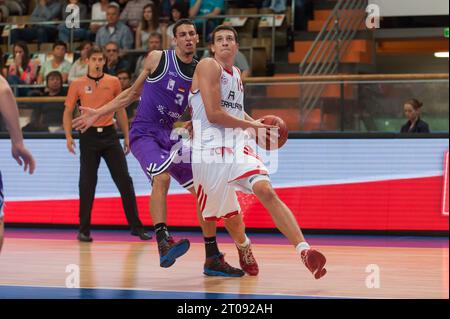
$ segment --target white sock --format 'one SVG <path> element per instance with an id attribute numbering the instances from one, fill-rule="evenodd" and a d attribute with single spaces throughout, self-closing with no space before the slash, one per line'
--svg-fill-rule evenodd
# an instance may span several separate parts
<path id="1" fill-rule="evenodd" d="M 248 247 L 250 244 L 250 240 L 247 236 L 246 234 L 245 236 L 245 240 L 242 244 L 236 243 L 238 246 L 238 247 L 243 249 Z"/>
<path id="2" fill-rule="evenodd" d="M 310 245 L 306 242 L 303 242 L 299 243 L 296 247 L 296 251 L 300 256 L 302 251 L 310 249 Z"/>

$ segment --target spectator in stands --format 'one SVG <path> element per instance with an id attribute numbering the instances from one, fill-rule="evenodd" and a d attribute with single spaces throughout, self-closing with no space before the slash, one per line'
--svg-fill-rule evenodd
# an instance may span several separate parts
<path id="1" fill-rule="evenodd" d="M 0 5 L 0 23 L 5 23 L 7 22 L 8 14 L 8 9 L 6 6 L 2 5 Z M 0 34 L 4 34 L 3 33 L 4 26 L 0 26 Z M 0 43 L 6 42 L 2 36 L 0 39 Z"/>
<path id="2" fill-rule="evenodd" d="M 118 7 L 118 4 L 114 2 L 110 2 L 109 0 L 101 0 L 92 5 L 91 12 L 91 20 L 106 20 L 106 12 L 109 5 L 117 5 Z M 95 34 L 103 25 L 106 25 L 106 22 L 91 22 L 90 26 L 90 30 L 91 34 Z"/>
<path id="3" fill-rule="evenodd" d="M 124 91 L 132 86 L 132 80 L 131 73 L 127 70 L 120 70 L 117 72 L 117 76 L 119 80 L 121 85 L 122 91 Z M 140 101 L 136 101 L 126 108 L 126 109 L 128 120 L 130 126 L 134 119 L 137 107 Z M 116 129 L 121 129 L 117 127 L 116 127 Z"/>
<path id="4" fill-rule="evenodd" d="M 62 100 L 60 103 L 49 102 L 40 103 L 39 107 L 34 108 L 31 117 L 31 121 L 21 129 L 24 131 L 34 131 L 49 132 L 49 126 L 59 126 L 61 131 L 62 129 L 61 125 L 64 108 Z M 42 91 L 33 91 L 32 96 L 43 96 L 54 97 L 58 96 L 65 97 L 68 91 L 63 86 L 63 77 L 59 71 L 52 71 L 46 75 L 46 88 Z"/>
<path id="5" fill-rule="evenodd" d="M 71 32 L 73 29 L 73 37 L 72 42 L 74 41 L 85 40 L 90 38 L 90 33 L 86 28 L 86 24 L 80 24 L 80 28 L 75 28 L 75 27 L 71 29 L 67 28 L 66 24 L 66 20 L 69 15 L 74 11 L 73 6 L 78 6 L 79 10 L 79 16 L 80 20 L 84 20 L 88 19 L 87 10 L 87 6 L 78 0 L 66 0 L 62 7 L 62 19 L 63 23 L 58 26 L 58 30 L 59 34 L 58 37 L 60 41 L 70 42 L 71 36 Z M 69 10 L 67 10 L 69 5 L 72 5 Z"/>
<path id="6" fill-rule="evenodd" d="M 276 13 L 282 13 L 286 11 L 286 0 L 264 0 L 262 6 L 263 7 L 268 7 Z"/>
<path id="7" fill-rule="evenodd" d="M 117 43 L 113 42 L 110 42 L 106 44 L 105 48 L 106 62 L 104 66 L 103 72 L 107 74 L 116 76 L 118 71 L 124 69 L 129 71 L 130 66 L 129 61 L 120 57 L 119 52 L 119 47 Z"/>
<path id="8" fill-rule="evenodd" d="M 136 32 L 137 28 L 141 21 L 143 11 L 146 6 L 150 4 L 154 6 L 153 1 L 149 0 L 129 0 L 120 15 L 120 20 L 126 21 L 126 24 L 130 27 L 133 32 Z M 156 17 L 156 22 L 158 22 L 158 16 L 156 10 L 153 10 L 153 17 Z"/>
<path id="9" fill-rule="evenodd" d="M 11 30 L 11 42 L 14 43 L 21 40 L 23 41 L 30 42 L 35 40 L 39 43 L 53 42 L 56 38 L 58 32 L 55 25 L 30 25 L 32 26 L 22 29 L 15 29 Z M 61 20 L 61 3 L 57 0 L 39 0 L 36 7 L 32 13 L 29 19 L 30 22 L 48 22 L 54 20 Z"/>
<path id="10" fill-rule="evenodd" d="M 180 11 L 183 18 L 187 18 L 188 15 L 187 10 L 187 1 L 183 0 L 161 0 L 159 5 L 160 9 L 160 16 L 163 17 L 167 18 L 171 18 L 172 10 L 173 10 L 173 6 L 176 6 Z"/>
<path id="11" fill-rule="evenodd" d="M 42 84 L 49 73 L 53 71 L 57 71 L 61 72 L 63 78 L 63 82 L 67 84 L 69 72 L 71 68 L 71 63 L 66 60 L 65 57 L 67 50 L 67 43 L 60 41 L 56 41 L 53 46 L 53 49 L 51 53 L 51 57 L 47 57 L 46 61 L 41 67 L 37 81 L 38 84 Z"/>
<path id="12" fill-rule="evenodd" d="M 31 59 L 28 48 L 27 44 L 21 41 L 13 44 L 13 58 L 11 63 L 7 67 L 4 71 L 4 76 L 7 80 L 10 85 L 26 84 L 29 85 L 35 84 L 38 76 L 39 64 L 36 60 Z M 27 88 L 21 88 L 16 91 L 18 96 L 27 96 L 29 89 Z"/>
<path id="13" fill-rule="evenodd" d="M 132 83 L 131 75 L 129 71 L 129 70 L 124 69 L 117 71 L 117 76 L 120 82 L 122 90 L 123 91 L 131 87 Z"/>
<path id="14" fill-rule="evenodd" d="M 222 14 L 224 11 L 224 0 L 190 0 L 190 4 L 189 15 L 190 18 L 201 17 L 213 17 Z M 206 22 L 206 38 L 209 38 L 210 33 L 220 24 L 216 19 L 207 19 Z M 205 22 L 204 18 L 195 20 L 196 26 L 199 31 L 203 29 L 203 23 Z"/>
<path id="15" fill-rule="evenodd" d="M 26 11 L 26 6 L 23 0 L 0 0 L 0 7 L 2 12 L 3 10 L 6 17 L 15 15 L 19 15 L 19 16 L 23 15 Z"/>
<path id="16" fill-rule="evenodd" d="M 110 42 L 114 42 L 118 43 L 120 49 L 132 49 L 133 45 L 133 36 L 129 28 L 123 22 L 119 21 L 119 8 L 115 5 L 110 4 L 107 9 L 106 17 L 107 21 L 107 24 L 101 27 L 98 31 L 96 35 L 96 44 L 103 47 Z"/>
<path id="17" fill-rule="evenodd" d="M 118 6 L 119 4 L 120 11 L 123 11 L 126 5 L 129 0 L 117 0 Z"/>
<path id="18" fill-rule="evenodd" d="M 176 22 L 180 20 L 180 19 L 187 18 L 187 15 L 183 8 L 183 6 L 177 3 L 175 3 L 172 7 L 170 17 L 170 24 L 167 29 L 165 36 L 163 37 L 164 41 L 164 43 L 163 47 L 166 49 L 174 49 L 175 47 L 174 43 L 173 42 L 174 37 L 173 30 L 174 27 Z"/>
<path id="19" fill-rule="evenodd" d="M 62 74 L 58 71 L 53 71 L 49 73 L 48 73 L 46 77 L 46 87 L 42 96 L 64 96 L 67 94 L 67 90 L 63 86 L 63 78 Z M 59 119 L 62 120 L 62 117 Z"/>
<path id="20" fill-rule="evenodd" d="M 92 42 L 88 41 L 83 41 L 85 42 L 82 42 L 79 49 L 80 51 L 80 58 L 75 61 L 72 66 L 69 72 L 69 75 L 68 80 L 69 84 L 75 79 L 83 76 L 87 74 L 88 70 L 88 54 L 93 45 L 92 46 Z"/>
<path id="21" fill-rule="evenodd" d="M 428 133 L 430 132 L 428 124 L 424 121 L 420 119 L 422 105 L 424 104 L 416 99 L 412 99 L 405 102 L 404 107 L 404 114 L 409 121 L 403 125 L 401 129 L 401 133 Z"/>
<path id="22" fill-rule="evenodd" d="M 137 78 L 141 73 L 143 69 L 145 60 L 149 53 L 150 54 L 152 51 L 157 50 L 162 50 L 163 38 L 161 34 L 156 32 L 152 32 L 154 33 L 151 33 L 147 40 L 147 45 L 148 51 L 146 54 L 139 57 L 136 63 L 135 73 L 134 74 L 135 78 Z"/>
<path id="23" fill-rule="evenodd" d="M 147 49 L 147 40 L 152 32 L 157 32 L 162 34 L 163 30 L 161 28 L 159 24 L 159 17 L 158 13 L 154 4 L 149 4 L 144 7 L 141 21 L 138 26 L 136 32 L 135 39 L 136 49 Z"/>

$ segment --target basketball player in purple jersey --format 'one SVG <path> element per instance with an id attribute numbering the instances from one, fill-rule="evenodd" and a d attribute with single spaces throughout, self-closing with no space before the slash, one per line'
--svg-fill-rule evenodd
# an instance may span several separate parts
<path id="1" fill-rule="evenodd" d="M 161 267 L 170 267 L 176 259 L 186 253 L 190 245 L 189 241 L 185 239 L 175 242 L 169 234 L 167 228 L 167 206 L 166 199 L 170 184 L 171 175 L 181 185 L 195 196 L 191 164 L 177 161 L 179 148 L 173 147 L 179 143 L 178 139 L 174 140 L 170 137 L 174 123 L 179 120 L 186 109 L 193 75 L 197 62 L 194 58 L 198 36 L 193 22 L 189 20 L 179 20 L 174 27 L 174 38 L 176 42 L 176 49 L 167 51 L 153 51 L 146 58 L 144 69 L 132 87 L 124 91 L 114 100 L 98 109 L 82 108 L 83 114 L 73 121 L 73 127 L 83 132 L 95 122 L 98 117 L 128 106 L 134 101 L 140 98 L 140 103 L 130 131 L 130 144 L 133 155 L 138 159 L 142 168 L 152 183 L 150 210 L 157 237 Z M 232 267 L 224 261 L 223 256 L 219 251 L 216 240 L 216 222 L 210 222 L 204 221 L 197 207 L 197 212 L 205 240 L 206 259 L 204 273 L 208 275 L 234 277 L 241 277 L 245 273 L 240 269 Z M 245 260 L 241 260 L 241 264 L 252 263 L 244 269 L 250 269 L 249 275 L 257 275 L 258 267 L 252 255 Z"/>
<path id="2" fill-rule="evenodd" d="M 22 133 L 19 124 L 19 114 L 17 104 L 14 98 L 13 92 L 11 90 L 7 81 L 0 75 L 0 112 L 5 122 L 11 138 L 12 152 L 12 156 L 20 166 L 24 165 L 24 171 L 29 170 L 29 174 L 33 174 L 35 167 L 35 161 L 31 153 L 24 147 Z M 3 235 L 4 231 L 3 218 L 3 208 L 4 204 L 2 179 L 0 174 L 0 252 L 3 244 Z"/>

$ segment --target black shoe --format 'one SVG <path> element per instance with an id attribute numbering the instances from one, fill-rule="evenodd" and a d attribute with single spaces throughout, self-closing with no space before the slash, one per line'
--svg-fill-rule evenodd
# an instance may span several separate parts
<path id="1" fill-rule="evenodd" d="M 140 229 L 136 230 L 132 230 L 131 235 L 139 237 L 142 240 L 148 240 L 152 239 L 152 236 L 147 232 L 143 229 Z"/>
<path id="2" fill-rule="evenodd" d="M 220 253 L 221 254 L 206 259 L 204 266 L 204 274 L 208 276 L 236 277 L 241 277 L 245 275 L 245 272 L 241 269 L 230 266 L 224 259 L 224 254 Z"/>
<path id="3" fill-rule="evenodd" d="M 90 235 L 86 235 L 82 233 L 79 233 L 77 237 L 77 239 L 81 242 L 92 242 L 93 240 L 91 236 Z"/>
<path id="4" fill-rule="evenodd" d="M 160 256 L 160 267 L 167 268 L 171 266 L 175 263 L 176 259 L 180 257 L 185 254 L 188 250 L 190 246 L 190 242 L 186 239 L 182 239 L 177 242 L 175 242 L 171 236 L 167 238 L 162 240 L 158 242 L 158 248 Z"/>

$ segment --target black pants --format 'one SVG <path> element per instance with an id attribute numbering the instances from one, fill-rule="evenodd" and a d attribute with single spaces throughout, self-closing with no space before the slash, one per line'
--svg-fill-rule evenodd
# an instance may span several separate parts
<path id="1" fill-rule="evenodd" d="M 128 223 L 132 230 L 142 229 L 143 226 L 138 216 L 137 205 L 133 183 L 128 171 L 128 168 L 124 153 L 115 130 L 113 126 L 103 127 L 101 132 L 96 128 L 90 128 L 84 133 L 80 135 L 80 174 L 79 183 L 80 205 L 79 210 L 80 232 L 88 235 L 90 234 L 91 212 L 94 199 L 97 179 L 98 168 L 102 157 L 105 160 L 112 177 L 121 195 L 123 205 Z"/>

